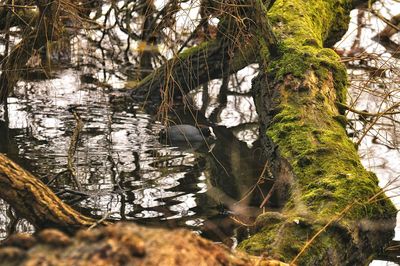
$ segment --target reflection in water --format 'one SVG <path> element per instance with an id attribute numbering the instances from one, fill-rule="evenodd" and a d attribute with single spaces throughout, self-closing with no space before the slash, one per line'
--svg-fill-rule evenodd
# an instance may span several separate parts
<path id="1" fill-rule="evenodd" d="M 105 216 L 117 220 L 134 220 L 141 223 L 169 226 L 186 226 L 203 233 L 208 236 L 220 241 L 232 236 L 236 226 L 229 216 L 233 215 L 247 218 L 256 216 L 259 209 L 247 207 L 251 198 L 239 204 L 235 204 L 257 181 L 262 163 L 258 154 L 236 138 L 242 130 L 237 127 L 233 130 L 234 134 L 224 126 L 214 126 L 218 139 L 215 143 L 196 147 L 174 147 L 161 144 L 158 138 L 158 133 L 163 127 L 149 115 L 134 106 L 129 113 L 127 108 L 117 108 L 109 101 L 109 94 L 100 89 L 93 90 L 88 84 L 80 84 L 77 73 L 71 70 L 59 72 L 58 78 L 44 81 L 21 82 L 16 92 L 19 98 L 10 98 L 8 104 L 8 117 L 3 118 L 8 122 L 0 121 L 0 151 L 5 153 L 46 182 L 52 180 L 51 187 L 59 196 L 82 212 L 99 218 Z M 69 144 L 76 121 L 69 109 L 72 105 L 85 123 L 75 157 L 75 166 L 78 179 L 84 190 L 78 192 L 66 171 Z M 237 109 L 236 124 L 253 120 L 254 113 L 242 114 Z M 0 221 L 4 227 L 10 222 L 5 209 L 1 209 Z M 249 137 L 251 130 L 258 131 L 254 126 L 244 127 L 247 131 L 247 141 L 252 142 L 257 136 Z M 18 230 L 27 230 L 26 223 L 21 223 Z M 0 232 L 0 237 L 5 237 L 5 232 Z"/>

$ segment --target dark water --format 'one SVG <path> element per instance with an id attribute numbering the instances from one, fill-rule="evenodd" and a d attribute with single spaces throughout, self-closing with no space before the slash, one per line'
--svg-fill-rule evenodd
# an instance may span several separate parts
<path id="1" fill-rule="evenodd" d="M 122 93 L 109 88 L 99 88 L 91 84 L 82 82 L 78 71 L 67 69 L 58 72 L 55 78 L 44 81 L 21 81 L 13 97 L 9 98 L 7 112 L 3 111 L 0 123 L 0 152 L 5 153 L 46 183 L 54 179 L 50 186 L 63 199 L 85 214 L 99 218 L 106 216 L 115 220 L 130 220 L 141 223 L 172 227 L 187 227 L 215 240 L 229 243 L 238 225 L 230 217 L 234 217 L 244 222 L 250 222 L 260 211 L 256 206 L 261 195 L 258 189 L 249 197 L 238 203 L 257 181 L 262 169 L 263 163 L 256 145 L 249 144 L 257 138 L 257 128 L 254 122 L 256 114 L 247 107 L 253 103 L 248 96 L 228 96 L 228 106 L 221 111 L 225 123 L 233 125 L 230 129 L 221 123 L 213 125 L 218 140 L 198 145 L 175 147 L 159 143 L 158 134 L 163 127 L 157 120 L 157 115 L 151 115 L 141 110 L 140 104 L 127 103 L 119 100 Z M 76 122 L 70 109 L 71 105 L 84 123 L 75 157 L 74 165 L 82 190 L 76 188 L 67 171 L 68 151 Z M 197 121 L 212 123 L 204 118 L 194 117 L 193 111 L 186 108 L 174 113 L 176 123 Z M 10 213 L 6 211 L 6 205 L 1 204 L 0 213 L 1 229 L 11 224 Z M 17 230 L 32 230 L 27 223 L 19 221 Z M 7 235 L 5 231 L 0 233 L 1 239 Z"/>

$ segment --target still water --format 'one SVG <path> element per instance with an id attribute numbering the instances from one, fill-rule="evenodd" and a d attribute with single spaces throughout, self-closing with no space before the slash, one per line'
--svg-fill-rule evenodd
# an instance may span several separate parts
<path id="1" fill-rule="evenodd" d="M 3 110 L 0 122 L 0 152 L 5 153 L 46 183 L 52 180 L 50 185 L 59 196 L 83 213 L 99 218 L 106 216 L 115 220 L 132 220 L 136 222 L 171 227 L 183 226 L 199 232 L 215 240 L 232 244 L 230 239 L 234 236 L 234 229 L 238 226 L 230 217 L 235 217 L 249 223 L 261 210 L 250 206 L 253 195 L 238 203 L 258 180 L 263 164 L 259 152 L 250 144 L 257 139 L 256 113 L 249 111 L 249 106 L 254 106 L 250 96 L 228 95 L 228 105 L 221 112 L 224 119 L 213 125 L 218 141 L 209 141 L 201 145 L 169 146 L 159 142 L 158 132 L 164 127 L 157 119 L 157 114 L 147 114 L 137 103 L 122 101 L 124 92 L 107 88 L 99 88 L 92 84 L 82 82 L 81 72 L 71 69 L 59 70 L 54 78 L 47 80 L 33 80 L 20 82 L 14 97 L 9 97 L 7 111 Z M 74 158 L 74 166 L 82 190 L 74 185 L 67 171 L 68 151 L 76 122 L 70 107 L 81 117 L 84 125 Z M 193 123 L 197 121 L 208 123 L 207 119 L 195 116 L 192 109 L 186 107 L 176 111 L 171 119 L 175 119 L 175 123 Z M 1 229 L 12 221 L 6 207 L 2 202 L 0 216 Z M 17 230 L 32 230 L 26 222 L 18 221 Z M 0 237 L 4 238 L 7 232 L 2 230 Z M 216 81 L 209 86 L 219 86 Z M 195 92 L 193 98 L 198 98 Z"/>

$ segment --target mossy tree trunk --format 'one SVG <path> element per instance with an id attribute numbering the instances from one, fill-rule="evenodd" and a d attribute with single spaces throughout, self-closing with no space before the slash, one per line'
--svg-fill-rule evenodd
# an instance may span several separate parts
<path id="1" fill-rule="evenodd" d="M 280 56 L 273 58 L 263 54 L 263 65 L 259 75 L 253 82 L 256 105 L 260 118 L 262 140 L 272 173 L 276 180 L 276 193 L 284 202 L 280 213 L 268 212 L 258 218 L 255 233 L 251 238 L 241 242 L 240 247 L 252 253 L 258 254 L 263 252 L 288 262 L 292 261 L 304 265 L 325 265 L 364 264 L 369 257 L 392 238 L 396 210 L 380 189 L 375 175 L 365 170 L 361 164 L 354 144 L 348 139 L 345 129 L 345 118 L 337 107 L 337 103 L 345 103 L 347 79 L 346 70 L 333 50 L 324 48 L 336 42 L 349 23 L 350 1 L 331 0 L 309 1 L 293 1 L 277 0 L 268 14 L 280 42 L 279 51 Z M 310 245 L 308 241 L 315 237 Z"/>

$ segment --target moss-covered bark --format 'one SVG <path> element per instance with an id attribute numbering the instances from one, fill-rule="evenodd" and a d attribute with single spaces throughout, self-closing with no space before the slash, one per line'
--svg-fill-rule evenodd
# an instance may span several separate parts
<path id="1" fill-rule="evenodd" d="M 391 238 L 396 211 L 393 205 L 384 195 L 378 185 L 378 180 L 374 174 L 365 170 L 361 164 L 354 144 L 347 137 L 343 123 L 343 117 L 336 107 L 335 102 L 345 102 L 347 80 L 345 67 L 340 64 L 338 56 L 330 49 L 323 48 L 324 44 L 331 44 L 337 40 L 338 34 L 347 28 L 350 1 L 339 0 L 301 1 L 277 0 L 268 14 L 280 42 L 278 59 L 263 58 L 264 68 L 253 83 L 257 108 L 260 116 L 263 143 L 271 164 L 272 172 L 277 180 L 279 197 L 284 201 L 282 213 L 267 213 L 258 219 L 255 235 L 241 243 L 240 247 L 252 253 L 266 252 L 283 260 L 289 262 L 300 252 L 310 238 L 320 230 L 323 231 L 296 261 L 303 265 L 337 265 L 363 263 L 376 249 Z M 325 224 L 331 224 L 325 230 Z M 376 230 L 370 230 L 373 224 Z"/>

